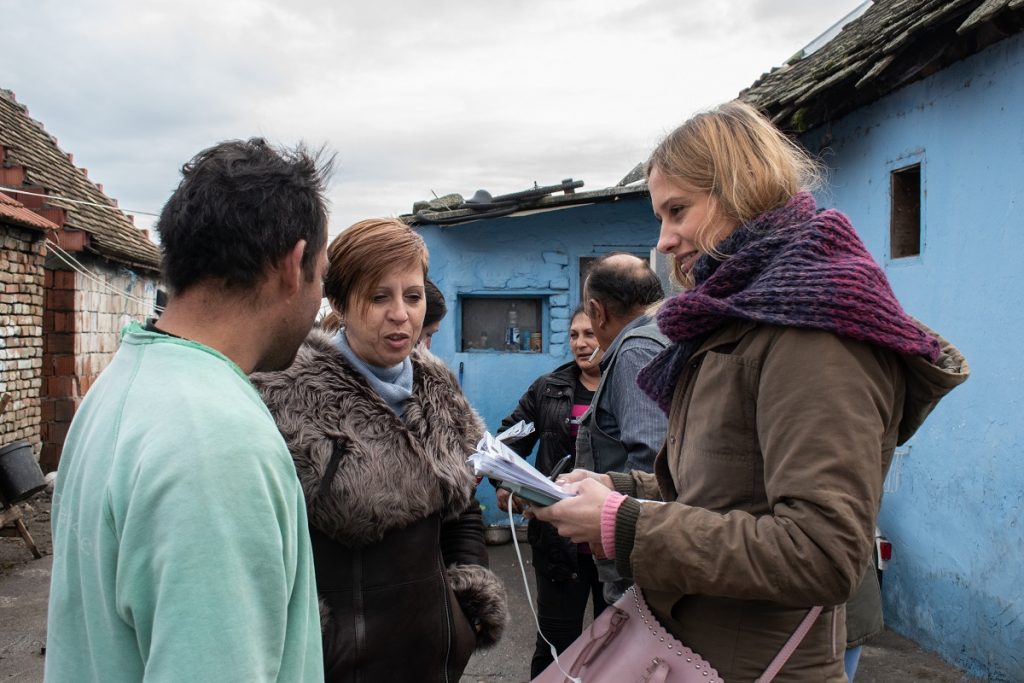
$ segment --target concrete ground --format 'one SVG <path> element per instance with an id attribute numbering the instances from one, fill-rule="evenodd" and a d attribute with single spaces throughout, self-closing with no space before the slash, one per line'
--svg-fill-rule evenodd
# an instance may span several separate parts
<path id="1" fill-rule="evenodd" d="M 43 680 L 44 652 L 46 636 L 46 619 L 48 595 L 52 563 L 52 548 L 50 537 L 49 499 L 46 494 L 39 494 L 23 505 L 24 521 L 38 548 L 43 554 L 43 559 L 35 560 L 19 537 L 0 537 L 0 683 L 37 683 Z"/>
<path id="2" fill-rule="evenodd" d="M 34 560 L 20 540 L 15 538 L 0 538 L 0 683 L 40 683 L 43 679 L 47 598 L 52 562 L 49 526 L 49 501 L 43 493 L 29 502 L 25 518 L 29 529 L 44 555 L 42 560 Z M 461 683 L 521 683 L 529 680 L 529 662 L 535 643 L 535 628 L 516 559 L 514 543 L 490 547 L 491 566 L 505 581 L 510 600 L 512 618 L 505 637 L 497 647 L 472 658 Z M 918 681 L 933 683 L 968 683 L 974 681 L 933 654 L 923 651 L 912 642 L 888 631 L 866 646 L 857 677 L 858 683 L 902 683 Z M 522 549 L 532 590 L 533 573 L 529 563 L 529 548 L 524 544 Z"/>

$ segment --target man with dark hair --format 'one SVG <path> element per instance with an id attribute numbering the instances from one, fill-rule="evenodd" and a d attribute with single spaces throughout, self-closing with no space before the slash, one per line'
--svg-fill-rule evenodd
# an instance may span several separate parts
<path id="1" fill-rule="evenodd" d="M 171 290 L 181 292 L 202 281 L 215 281 L 229 289 L 252 289 L 265 274 L 264 270 L 302 239 L 307 244 L 302 257 L 302 268 L 310 276 L 317 265 L 316 259 L 326 243 L 327 210 L 322 194 L 324 181 L 332 163 L 318 164 L 319 154 L 312 154 L 301 145 L 295 150 L 275 149 L 258 137 L 246 141 L 227 141 L 202 151 L 182 167 L 184 181 L 163 208 L 157 225 L 163 250 L 162 277 Z"/>
<path id="2" fill-rule="evenodd" d="M 639 470 L 653 472 L 654 459 L 664 443 L 667 429 L 667 417 L 636 383 L 638 372 L 668 345 L 667 338 L 661 333 L 648 310 L 663 297 L 663 289 L 657 276 L 645 261 L 631 254 L 617 252 L 606 255 L 594 262 L 587 276 L 584 287 L 584 304 L 598 342 L 604 353 L 601 363 L 601 380 L 595 392 L 590 409 L 582 417 L 578 433 L 576 467 L 600 473 Z M 598 573 L 605 585 L 605 598 L 609 605 L 619 598 L 630 582 L 619 579 L 612 560 L 598 560 Z"/>
<path id="3" fill-rule="evenodd" d="M 441 320 L 445 317 L 447 310 L 446 300 L 442 293 L 435 283 L 426 277 L 425 282 L 426 309 L 420 341 L 427 349 L 431 348 L 433 335 L 439 330 Z"/>
<path id="4" fill-rule="evenodd" d="M 62 455 L 53 505 L 54 557 L 48 623 L 47 681 L 323 681 L 319 615 L 304 499 L 287 446 L 246 375 L 289 366 L 319 310 L 326 251 L 327 216 L 323 192 L 330 166 L 302 149 L 280 150 L 255 139 L 222 143 L 200 153 L 183 168 L 183 180 L 165 206 L 157 226 L 162 239 L 164 277 L 172 292 L 163 315 L 156 322 L 126 327 L 120 350 L 85 398 L 72 423 Z"/>

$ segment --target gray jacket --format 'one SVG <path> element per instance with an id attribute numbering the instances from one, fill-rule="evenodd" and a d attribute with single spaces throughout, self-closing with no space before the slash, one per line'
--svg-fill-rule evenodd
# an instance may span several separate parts
<path id="1" fill-rule="evenodd" d="M 653 471 L 654 459 L 664 443 L 668 419 L 655 403 L 641 391 L 636 382 L 638 372 L 667 346 L 668 342 L 650 315 L 642 315 L 629 323 L 610 344 L 601 363 L 602 376 L 590 409 L 582 418 L 577 441 L 577 467 L 601 473 L 612 471 Z"/>

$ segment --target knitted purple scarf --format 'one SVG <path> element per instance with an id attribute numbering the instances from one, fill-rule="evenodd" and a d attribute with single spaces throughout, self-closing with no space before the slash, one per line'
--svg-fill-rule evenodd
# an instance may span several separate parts
<path id="1" fill-rule="evenodd" d="M 816 213 L 815 199 L 808 193 L 799 193 L 781 208 L 764 213 L 733 232 L 718 245 L 718 250 L 728 257 L 722 262 L 707 254 L 700 257 L 694 267 L 695 287 L 668 300 L 656 317 L 661 330 L 673 343 L 638 374 L 638 384 L 667 414 L 682 368 L 700 344 L 715 330 L 731 320 L 745 320 L 763 324 L 827 330 L 843 337 L 871 343 L 907 355 L 919 355 L 935 361 L 940 354 L 939 342 L 916 325 L 898 303 L 881 268 L 874 261 L 846 217 L 834 209 Z"/>

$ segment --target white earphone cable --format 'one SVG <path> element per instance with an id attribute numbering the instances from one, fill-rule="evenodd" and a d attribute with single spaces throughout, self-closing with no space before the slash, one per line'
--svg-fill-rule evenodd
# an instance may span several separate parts
<path id="1" fill-rule="evenodd" d="M 582 683 L 582 679 L 571 675 L 563 669 L 561 664 L 558 659 L 558 654 L 555 647 L 546 637 L 540 628 L 539 619 L 530 590 L 524 563 L 519 547 L 518 541 L 515 537 L 515 526 L 512 508 L 512 498 L 510 495 L 508 505 L 508 510 L 510 525 L 510 529 L 513 533 L 513 542 L 521 571 L 524 587 L 526 591 L 528 602 L 536 624 L 538 634 L 549 646 L 556 665 L 563 675 L 573 683 Z"/>

